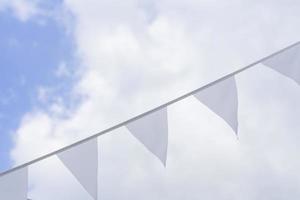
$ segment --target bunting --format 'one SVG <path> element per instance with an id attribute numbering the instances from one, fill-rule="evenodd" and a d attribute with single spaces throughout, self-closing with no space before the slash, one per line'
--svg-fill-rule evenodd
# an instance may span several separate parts
<path id="1" fill-rule="evenodd" d="M 63 163 L 71 172 L 76 178 L 86 191 L 96 200 L 98 195 L 98 157 L 98 149 L 97 138 L 92 140 L 91 140 L 69 149 L 58 154 L 59 158 Z"/>
<path id="2" fill-rule="evenodd" d="M 198 100 L 204 104 L 219 116 L 222 118 L 229 124 L 236 134 L 238 133 L 238 98 L 237 91 L 236 82 L 234 77 L 230 77 L 213 85 L 193 95 L 198 99 Z"/>
<path id="3" fill-rule="evenodd" d="M 45 159 L 51 156 L 57 155 L 64 165 L 68 169 L 87 192 L 96 200 L 98 197 L 98 150 L 97 137 L 120 127 L 125 126 L 130 132 L 137 139 L 166 166 L 168 143 L 168 116 L 167 107 L 172 104 L 192 95 L 196 98 L 213 112 L 220 117 L 238 134 L 238 94 L 235 76 L 239 73 L 254 66 L 259 62 L 290 78 L 300 84 L 300 44 L 299 42 L 285 49 L 273 54 L 239 70 L 221 78 L 203 87 L 182 96 L 154 109 L 110 128 L 94 135 L 93 138 L 88 138 L 77 143 L 48 154 L 21 166 L 10 170 L 4 173 L 0 174 L 0 199 L 7 200 L 27 200 L 28 174 L 28 167 L 32 164 Z"/>
<path id="4" fill-rule="evenodd" d="M 7 200 L 27 200 L 27 196 L 28 178 L 28 169 L 29 168 L 26 167 L 22 168 L 0 177 L 0 199 Z"/>
<path id="5" fill-rule="evenodd" d="M 262 64 L 269 67 L 274 70 L 288 77 L 293 80 L 300 85 L 300 44 L 298 44 L 293 47 L 273 56 L 263 61 Z"/>
<path id="6" fill-rule="evenodd" d="M 167 111 L 167 107 L 159 110 L 134 121 L 126 125 L 127 129 L 151 152 L 166 166 L 167 155 L 168 139 L 168 126 Z"/>

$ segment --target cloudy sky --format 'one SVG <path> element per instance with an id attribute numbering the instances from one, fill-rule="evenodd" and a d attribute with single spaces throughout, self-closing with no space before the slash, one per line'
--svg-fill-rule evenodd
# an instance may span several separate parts
<path id="1" fill-rule="evenodd" d="M 157 106 L 266 56 L 299 40 L 300 30 L 300 2 L 296 0 L 230 0 L 226 1 L 202 0 L 127 0 L 123 1 L 117 0 L 0 0 L 0 169 L 3 171 L 86 137 Z M 99 198 L 108 200 L 127 199 L 165 200 L 200 199 L 250 199 L 300 199 L 300 178 L 299 171 L 300 132 L 299 115 L 300 88 L 296 83 L 260 64 L 236 77 L 239 95 L 239 141 L 227 124 L 193 97 L 187 99 L 168 107 L 169 133 L 169 148 L 166 168 L 133 137 L 124 127 L 99 138 Z M 29 197 L 33 199 L 79 199 L 92 199 L 56 157 L 51 158 L 30 167 L 30 178 Z"/>

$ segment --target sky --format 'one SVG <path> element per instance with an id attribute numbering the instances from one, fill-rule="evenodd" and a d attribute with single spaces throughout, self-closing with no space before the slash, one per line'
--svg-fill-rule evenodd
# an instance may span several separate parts
<path id="1" fill-rule="evenodd" d="M 0 155 L 1 163 L 1 170 L 7 169 L 11 164 L 9 156 L 9 150 L 13 144 L 12 139 L 14 130 L 19 124 L 23 115 L 31 109 L 44 103 L 38 100 L 38 96 L 42 97 L 44 91 L 44 87 L 50 86 L 54 86 L 56 90 L 62 90 L 67 88 L 68 82 L 61 84 L 56 83 L 63 80 L 56 74 L 57 67 L 65 65 L 64 62 L 71 59 L 71 50 L 72 42 L 64 31 L 62 26 L 57 23 L 54 19 L 47 19 L 47 22 L 43 22 L 44 19 L 39 19 L 39 21 L 22 21 L 9 10 L 1 11 L 0 24 L 1 24 L 0 41 L 1 52 L 0 59 L 1 64 L 0 107 L 0 115 L 1 121 L 0 126 L 1 136 Z"/>
<path id="2" fill-rule="evenodd" d="M 231 0 L 227 1 L 193 0 L 182 1 L 174 0 L 71 0 L 59 1 L 23 0 L 0 0 L 0 170 L 6 170 L 86 137 L 150 109 L 219 78 L 224 75 L 243 67 L 299 40 L 300 2 L 293 0 L 286 1 L 256 0 Z M 124 127 L 98 138 L 99 148 L 99 189 L 100 199 L 173 199 L 289 199 L 299 199 L 300 177 L 298 171 L 300 167 L 298 156 L 299 148 L 299 113 L 300 87 L 293 81 L 262 65 L 258 65 L 236 76 L 239 100 L 239 140 L 226 123 L 193 97 L 188 98 L 168 107 L 169 137 L 168 159 L 166 168 L 133 137 Z M 55 156 L 29 167 L 29 198 L 34 199 L 92 199 Z"/>

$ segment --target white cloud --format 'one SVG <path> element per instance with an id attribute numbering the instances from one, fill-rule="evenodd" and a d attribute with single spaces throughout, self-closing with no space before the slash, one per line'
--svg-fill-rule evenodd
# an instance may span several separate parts
<path id="1" fill-rule="evenodd" d="M 15 17 L 19 20 L 23 22 L 27 22 L 29 20 L 33 20 L 42 26 L 45 25 L 47 17 L 48 18 L 52 18 L 54 19 L 59 18 L 59 9 L 61 8 L 55 6 L 51 7 L 51 1 L 31 0 L 0 0 L 0 12 L 3 11 L 7 11 L 9 12 Z"/>
<path id="2" fill-rule="evenodd" d="M 7 9 L 13 10 L 12 11 L 16 17 L 22 21 L 26 21 L 30 18 L 38 14 L 39 14 L 40 11 L 37 5 L 37 1 L 33 0 L 1 0 L 0 3 L 0 10 Z"/>
<path id="3" fill-rule="evenodd" d="M 297 1 L 243 1 L 233 0 L 224 2 L 208 1 L 186 1 L 150 0 L 139 2 L 132 0 L 125 1 L 109 0 L 67 0 L 63 6 L 75 17 L 74 34 L 76 46 L 76 54 L 80 60 L 76 75 L 79 79 L 72 88 L 72 95 L 82 97 L 82 102 L 71 111 L 61 106 L 69 102 L 59 104 L 59 113 L 67 112 L 69 117 L 62 117 L 51 112 L 35 110 L 25 116 L 15 134 L 15 146 L 12 152 L 12 159 L 18 164 L 113 125 L 156 106 L 260 58 L 296 41 L 300 30 L 295 28 L 299 20 L 298 9 L 300 5 Z M 238 77 L 240 101 L 240 141 L 237 141 L 231 129 L 220 119 L 194 99 L 190 98 L 170 107 L 170 143 L 167 170 L 133 138 L 124 128 L 100 138 L 100 196 L 104 199 L 199 199 L 294 199 L 300 196 L 298 190 L 300 177 L 295 173 L 299 167 L 296 152 L 298 152 L 296 134 L 291 134 L 300 128 L 296 120 L 291 119 L 300 113 L 297 105 L 300 95 L 295 84 L 271 71 L 260 66 Z M 34 186 L 31 195 L 33 199 L 83 199 L 84 192 L 80 191 L 68 174 L 64 175 L 58 161 L 53 160 L 48 169 L 44 166 L 45 174 L 34 168 L 31 182 Z M 63 180 L 67 177 L 56 186 L 53 176 Z M 68 190 L 64 194 L 58 192 Z"/>
<path id="4" fill-rule="evenodd" d="M 15 14 L 20 20 L 25 21 L 29 19 L 29 18 L 38 14 L 39 12 L 39 10 L 37 6 L 34 1 L 18 0 L 13 0 L 15 1 L 10 1 L 11 3 L 11 7 Z"/>

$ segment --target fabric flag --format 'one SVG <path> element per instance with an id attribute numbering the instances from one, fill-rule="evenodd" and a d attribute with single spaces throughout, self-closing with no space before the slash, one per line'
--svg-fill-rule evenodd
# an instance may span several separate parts
<path id="1" fill-rule="evenodd" d="M 262 64 L 263 64 L 284 75 L 290 78 L 300 84 L 300 46 L 299 44 L 295 46 L 269 58 L 262 62 Z"/>
<path id="2" fill-rule="evenodd" d="M 237 91 L 236 82 L 234 77 L 230 77 L 203 90 L 193 95 L 198 99 L 198 100 L 204 104 L 219 116 L 225 120 L 231 127 L 235 132 L 237 135 L 238 131 L 238 98 Z"/>
<path id="3" fill-rule="evenodd" d="M 27 196 L 28 178 L 28 169 L 29 168 L 25 167 L 0 177 L 0 199 L 7 200 L 27 200 Z"/>
<path id="4" fill-rule="evenodd" d="M 168 125 L 167 112 L 167 108 L 163 108 L 137 120 L 130 123 L 126 125 L 127 129 L 151 152 L 158 158 L 160 159 L 162 163 L 166 166 L 167 153 L 168 141 Z"/>
<path id="5" fill-rule="evenodd" d="M 58 157 L 76 178 L 86 191 L 96 200 L 97 200 L 98 192 L 98 149 L 97 138 L 96 138 L 69 149 L 60 153 L 58 153 Z"/>

